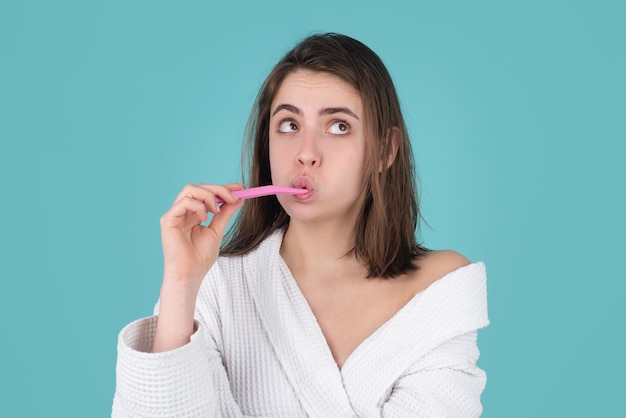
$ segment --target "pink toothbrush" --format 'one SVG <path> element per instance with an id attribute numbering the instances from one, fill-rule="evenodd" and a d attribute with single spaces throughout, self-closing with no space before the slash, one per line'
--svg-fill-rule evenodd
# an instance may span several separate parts
<path id="1" fill-rule="evenodd" d="M 307 189 L 303 189 L 272 185 L 268 185 L 266 186 L 262 186 L 246 189 L 234 191 L 232 193 L 241 199 L 246 199 L 279 194 L 286 194 L 295 195 L 304 194 L 310 191 Z M 218 204 L 223 203 L 222 199 L 216 196 L 216 201 Z"/>

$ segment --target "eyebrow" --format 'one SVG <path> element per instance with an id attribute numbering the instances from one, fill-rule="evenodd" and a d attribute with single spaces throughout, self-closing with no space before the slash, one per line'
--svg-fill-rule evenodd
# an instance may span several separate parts
<path id="1" fill-rule="evenodd" d="M 325 108 L 320 110 L 319 115 L 330 115 L 338 113 L 344 113 L 353 117 L 358 120 L 360 120 L 359 118 L 353 111 L 346 107 L 331 107 L 329 108 Z M 290 104 L 279 104 L 276 108 L 272 114 L 272 116 L 276 115 L 280 110 L 286 110 L 298 115 L 302 114 L 301 113 L 300 109 Z"/>

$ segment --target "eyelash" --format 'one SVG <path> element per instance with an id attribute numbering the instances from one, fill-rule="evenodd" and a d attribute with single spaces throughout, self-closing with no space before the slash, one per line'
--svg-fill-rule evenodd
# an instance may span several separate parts
<path id="1" fill-rule="evenodd" d="M 333 134 L 336 135 L 348 135 L 351 131 L 351 125 L 348 121 L 340 119 L 336 119 L 331 122 L 328 130 L 335 125 L 338 124 L 344 125 L 347 129 L 340 134 Z M 280 129 L 285 124 L 294 124 L 298 126 L 297 122 L 292 119 L 284 119 L 279 122 L 277 129 L 278 133 L 292 133 L 295 131 L 291 131 L 285 132 Z"/>

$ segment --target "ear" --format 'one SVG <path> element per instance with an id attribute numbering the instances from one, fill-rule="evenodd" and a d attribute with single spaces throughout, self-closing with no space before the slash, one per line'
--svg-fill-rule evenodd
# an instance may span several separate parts
<path id="1" fill-rule="evenodd" d="M 386 165 L 384 168 L 388 169 L 392 165 L 395 160 L 399 146 L 399 132 L 398 128 L 394 126 L 391 130 L 391 147 L 389 153 L 386 157 Z M 384 155 L 379 165 L 379 173 L 383 171 L 383 163 L 385 163 L 385 157 Z"/>

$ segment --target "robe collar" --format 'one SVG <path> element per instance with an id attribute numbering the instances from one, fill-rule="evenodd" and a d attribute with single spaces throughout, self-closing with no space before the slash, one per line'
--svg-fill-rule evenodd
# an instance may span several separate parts
<path id="1" fill-rule="evenodd" d="M 394 383 L 409 367 L 446 340 L 488 325 L 487 313 L 485 267 L 481 262 L 471 264 L 449 273 L 416 295 L 388 321 L 358 346 L 339 370 L 319 325 L 305 298 L 279 253 L 284 231 L 278 229 L 243 259 L 243 272 L 264 327 L 283 369 L 308 415 L 325 417 L 330 409 L 336 417 L 353 417 L 355 413 L 361 415 L 381 406 L 391 391 Z"/>

